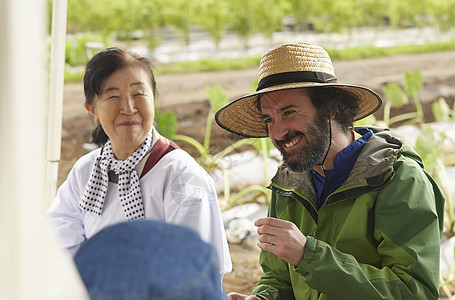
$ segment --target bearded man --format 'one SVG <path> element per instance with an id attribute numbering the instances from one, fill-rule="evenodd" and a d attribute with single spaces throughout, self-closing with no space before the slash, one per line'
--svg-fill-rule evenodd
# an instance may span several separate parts
<path id="1" fill-rule="evenodd" d="M 260 261 L 264 274 L 249 296 L 230 292 L 231 299 L 395 299 L 438 299 L 439 273 L 439 240 L 443 228 L 444 198 L 436 183 L 424 170 L 422 159 L 407 143 L 391 135 L 389 130 L 371 127 L 354 127 L 352 123 L 375 112 L 383 103 L 379 95 L 366 87 L 337 83 L 331 59 L 325 50 L 316 45 L 308 43 L 290 43 L 273 48 L 262 57 L 259 70 L 259 84 L 256 92 L 236 100 L 219 110 L 215 118 L 217 123 L 226 130 L 245 137 L 269 137 L 282 154 L 283 162 L 271 182 L 272 196 L 267 217 L 255 221 L 259 238 L 258 245 L 261 250 Z"/>

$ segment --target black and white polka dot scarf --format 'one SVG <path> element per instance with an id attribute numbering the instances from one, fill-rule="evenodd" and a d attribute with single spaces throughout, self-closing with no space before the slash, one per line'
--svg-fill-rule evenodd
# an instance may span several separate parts
<path id="1" fill-rule="evenodd" d="M 97 158 L 88 183 L 83 195 L 79 202 L 79 207 L 84 210 L 101 216 L 105 199 L 107 192 L 109 179 L 108 172 L 113 171 L 119 176 L 118 183 L 119 198 L 126 216 L 128 220 L 139 219 L 145 218 L 143 204 L 138 175 L 135 167 L 148 152 L 152 144 L 152 131 L 150 131 L 144 143 L 131 155 L 125 161 L 120 161 L 115 158 L 112 149 L 111 140 L 108 141 L 103 148 L 102 154 Z"/>

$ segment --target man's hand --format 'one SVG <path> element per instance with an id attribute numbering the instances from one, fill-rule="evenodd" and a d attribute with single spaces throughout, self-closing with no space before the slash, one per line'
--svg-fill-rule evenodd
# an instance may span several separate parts
<path id="1" fill-rule="evenodd" d="M 295 266 L 297 266 L 303 258 L 305 246 L 307 241 L 306 237 L 297 227 L 294 223 L 288 221 L 275 218 L 268 217 L 266 218 L 261 218 L 255 221 L 254 225 L 258 227 L 257 232 L 259 235 L 258 247 L 263 250 L 273 253 L 285 261 Z"/>
<path id="2" fill-rule="evenodd" d="M 260 300 L 260 299 L 252 295 L 248 296 L 249 295 L 240 294 L 233 292 L 231 293 L 229 293 L 228 296 L 232 300 Z"/>

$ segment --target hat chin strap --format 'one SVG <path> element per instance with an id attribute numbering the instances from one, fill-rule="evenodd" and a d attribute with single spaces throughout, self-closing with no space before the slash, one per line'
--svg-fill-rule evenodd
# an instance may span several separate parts
<path id="1" fill-rule="evenodd" d="M 329 128 L 329 144 L 327 150 L 323 159 L 321 163 L 317 164 L 317 165 L 321 166 L 322 170 L 323 171 L 325 180 L 324 181 L 323 193 L 324 197 L 327 197 L 329 190 L 328 178 L 327 176 L 326 169 L 324 165 L 326 159 L 330 150 L 332 142 L 332 133 L 331 124 L 330 111 L 329 114 L 329 118 L 328 122 Z"/>

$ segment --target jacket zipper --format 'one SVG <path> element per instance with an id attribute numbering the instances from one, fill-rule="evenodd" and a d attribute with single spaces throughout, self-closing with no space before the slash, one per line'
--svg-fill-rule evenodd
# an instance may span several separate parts
<path id="1" fill-rule="evenodd" d="M 290 197 L 300 202 L 307 210 L 310 215 L 313 219 L 316 224 L 318 223 L 318 214 L 315 208 L 304 198 L 300 196 L 296 193 L 293 191 L 285 191 L 278 188 L 270 184 L 269 188 L 276 193 L 286 197 Z"/>

